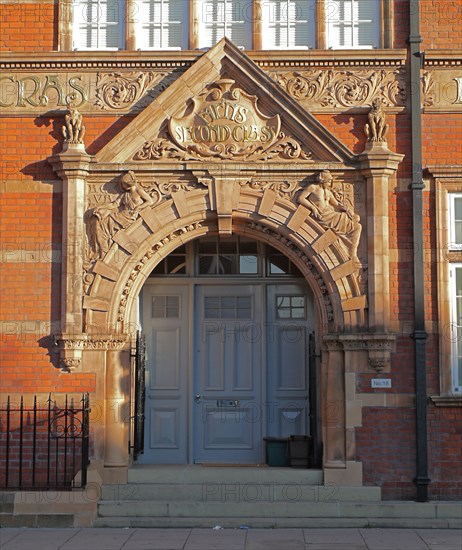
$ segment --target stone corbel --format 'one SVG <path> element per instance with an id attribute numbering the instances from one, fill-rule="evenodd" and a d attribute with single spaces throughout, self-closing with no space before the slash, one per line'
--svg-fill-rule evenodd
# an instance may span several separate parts
<path id="1" fill-rule="evenodd" d="M 345 352 L 352 351 L 366 351 L 368 367 L 380 373 L 386 372 L 390 372 L 391 357 L 391 353 L 395 351 L 396 341 L 396 335 L 392 334 L 379 334 L 375 333 L 371 334 L 339 335 L 338 340 Z"/>
<path id="2" fill-rule="evenodd" d="M 61 371 L 65 373 L 71 373 L 81 366 L 82 353 L 85 347 L 87 337 L 85 335 L 65 334 L 61 334 L 55 337 L 55 346 L 57 346 L 59 350 L 60 358 L 59 362 Z"/>

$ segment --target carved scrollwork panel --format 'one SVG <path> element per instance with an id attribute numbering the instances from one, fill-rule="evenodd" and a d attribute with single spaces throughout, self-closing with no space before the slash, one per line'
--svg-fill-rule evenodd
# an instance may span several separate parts
<path id="1" fill-rule="evenodd" d="M 292 97 L 299 101 L 309 101 L 311 108 L 347 108 L 369 106 L 375 97 L 379 97 L 385 107 L 405 107 L 407 97 L 405 80 L 403 71 L 399 70 L 371 70 L 349 71 L 323 70 L 308 70 L 310 71 L 281 73 L 276 72 L 271 75 Z"/>

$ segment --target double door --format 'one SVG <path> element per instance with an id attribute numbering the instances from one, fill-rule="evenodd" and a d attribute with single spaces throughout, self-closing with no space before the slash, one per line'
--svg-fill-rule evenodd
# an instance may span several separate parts
<path id="1" fill-rule="evenodd" d="M 305 284 L 235 284 L 163 284 L 159 281 L 156 285 L 147 284 L 143 292 L 142 323 L 146 338 L 147 357 L 146 366 L 145 439 L 144 453 L 138 457 L 140 462 L 168 464 L 203 463 L 207 464 L 234 463 L 254 464 L 264 461 L 263 436 L 284 436 L 309 432 L 308 373 L 308 336 L 313 327 L 313 306 L 311 296 Z"/>

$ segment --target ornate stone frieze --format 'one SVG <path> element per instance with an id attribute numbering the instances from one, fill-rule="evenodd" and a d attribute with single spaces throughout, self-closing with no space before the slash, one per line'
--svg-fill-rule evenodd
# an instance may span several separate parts
<path id="1" fill-rule="evenodd" d="M 137 263 L 130 274 L 122 292 L 121 298 L 119 302 L 117 313 L 117 319 L 120 323 L 124 321 L 127 303 L 132 287 L 144 266 L 159 250 L 172 241 L 189 232 L 195 231 L 201 227 L 201 222 L 195 222 L 175 230 L 160 241 L 154 244 L 151 248 Z"/>
<path id="2" fill-rule="evenodd" d="M 300 188 L 300 184 L 299 180 L 287 181 L 289 180 L 273 181 L 260 181 L 252 179 L 251 180 L 240 183 L 240 186 L 244 188 L 249 188 L 258 191 L 263 191 L 270 189 L 276 192 L 279 198 L 292 201 Z"/>
<path id="3" fill-rule="evenodd" d="M 390 367 L 390 354 L 394 351 L 397 337 L 393 334 L 382 334 L 364 333 L 362 334 L 350 334 L 328 335 L 324 337 L 324 343 L 329 351 L 343 351 L 347 352 L 358 351 L 366 351 L 368 355 L 368 366 L 378 372 L 389 371 Z"/>
<path id="4" fill-rule="evenodd" d="M 299 72 L 275 73 L 271 75 L 292 97 L 301 102 L 308 101 L 311 109 L 331 107 L 337 109 L 369 106 L 374 98 L 378 97 L 386 107 L 404 107 L 406 103 L 406 90 L 405 77 L 402 70 L 375 70 L 341 71 L 329 69 L 327 70 L 314 70 Z"/>
<path id="5" fill-rule="evenodd" d="M 95 338 L 85 334 L 74 335 L 66 334 L 55 336 L 55 346 L 59 349 L 60 355 L 60 367 L 62 372 L 71 373 L 81 365 L 82 357 L 83 350 L 119 350 L 124 347 L 128 339 L 128 335 L 105 335 Z"/>
<path id="6" fill-rule="evenodd" d="M 169 86 L 175 78 L 167 72 L 160 72 L 148 71 L 146 72 L 134 72 L 122 73 L 118 72 L 104 73 L 98 73 L 95 94 L 95 105 L 106 110 L 118 110 L 129 109 L 135 106 L 142 108 Z"/>
<path id="7" fill-rule="evenodd" d="M 422 88 L 422 102 L 424 107 L 428 107 L 433 106 L 436 100 L 436 89 L 434 76 L 432 71 L 424 71 L 421 78 Z"/>
<path id="8" fill-rule="evenodd" d="M 218 160 L 265 161 L 275 158 L 282 160 L 311 160 L 311 152 L 304 151 L 298 141 L 281 131 L 281 121 L 279 115 L 268 116 L 260 112 L 257 104 L 258 98 L 249 94 L 234 86 L 235 82 L 230 79 L 221 79 L 209 85 L 205 91 L 193 98 L 193 110 L 182 117 L 171 117 L 168 122 L 168 133 L 146 143 L 133 157 L 138 161 L 171 159 L 183 161 L 200 160 Z"/>
<path id="9" fill-rule="evenodd" d="M 314 265 L 302 250 L 294 243 L 291 240 L 277 232 L 261 224 L 253 222 L 246 225 L 251 229 L 255 230 L 270 236 L 274 239 L 280 242 L 298 256 L 309 269 L 317 283 L 323 295 L 328 321 L 333 321 L 334 319 L 332 302 L 331 302 L 327 287 L 324 282 L 321 276 Z"/>

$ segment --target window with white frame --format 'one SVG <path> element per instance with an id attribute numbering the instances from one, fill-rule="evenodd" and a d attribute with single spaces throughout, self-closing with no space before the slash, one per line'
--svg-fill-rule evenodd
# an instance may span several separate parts
<path id="1" fill-rule="evenodd" d="M 451 250 L 462 250 L 462 193 L 449 193 L 448 196 L 449 225 L 448 248 Z"/>
<path id="2" fill-rule="evenodd" d="M 453 386 L 455 392 L 462 392 L 462 264 L 458 263 L 450 264 L 450 290 L 451 322 L 451 329 L 450 333 L 451 341 L 451 351 L 453 378 Z"/>
<path id="3" fill-rule="evenodd" d="M 222 38 L 226 36 L 239 47 L 247 49 L 251 48 L 252 44 L 251 36 L 252 6 L 252 2 L 241 0 L 199 0 L 199 48 L 208 48 L 212 46 Z"/>
<path id="4" fill-rule="evenodd" d="M 262 43 L 263 49 L 306 49 L 315 47 L 315 4 L 314 0 L 264 0 L 262 7 L 262 18 L 263 32 Z"/>
<path id="5" fill-rule="evenodd" d="M 146 50 L 179 50 L 188 48 L 188 24 L 189 16 L 188 9 L 190 2 L 183 0 L 137 0 L 134 16 L 136 21 L 137 28 L 136 35 L 136 45 L 137 49 Z"/>
<path id="6" fill-rule="evenodd" d="M 365 49 L 376 48 L 379 44 L 379 0 L 325 0 L 325 10 L 327 37 L 327 47 L 334 49 L 363 48 Z"/>
<path id="7" fill-rule="evenodd" d="M 124 47 L 125 0 L 74 0 L 73 7 L 73 48 L 79 50 L 116 50 Z"/>

